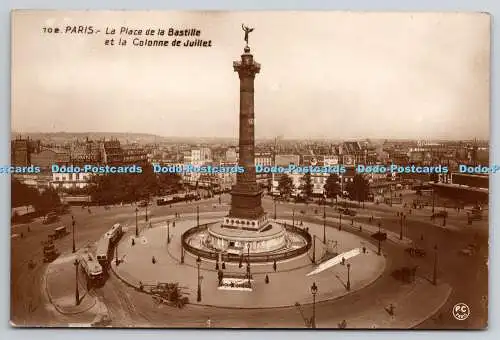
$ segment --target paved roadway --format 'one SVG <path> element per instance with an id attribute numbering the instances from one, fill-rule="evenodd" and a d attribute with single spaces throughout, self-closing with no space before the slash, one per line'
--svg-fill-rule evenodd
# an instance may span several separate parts
<path id="1" fill-rule="evenodd" d="M 455 328 L 484 327 L 486 315 L 481 298 L 487 294 L 487 268 L 484 260 L 487 255 L 487 226 L 481 229 L 476 221 L 472 228 L 459 225 L 461 230 L 451 231 L 431 224 L 420 217 L 408 217 L 408 225 L 404 235 L 422 243 L 422 247 L 429 249 L 429 255 L 424 259 L 411 259 L 398 247 L 384 243 L 384 250 L 391 258 L 389 270 L 403 266 L 411 262 L 419 265 L 418 276 L 432 278 L 433 258 L 431 249 L 435 243 L 439 248 L 439 277 L 453 286 L 454 290 L 448 302 L 436 316 L 420 325 L 421 328 Z M 181 310 L 154 306 L 150 297 L 124 287 L 113 275 L 97 294 L 104 296 L 114 326 L 131 326 L 150 325 L 180 327 L 203 327 L 209 316 L 213 327 L 217 327 L 218 320 L 224 320 L 224 325 L 242 325 L 241 320 L 246 320 L 248 327 L 261 326 L 266 319 L 269 327 L 301 327 L 301 317 L 296 308 L 283 309 L 278 313 L 274 310 L 234 310 L 189 306 Z M 27 232 L 27 226 L 13 226 L 13 233 L 23 233 L 26 237 L 12 240 L 11 275 L 11 321 L 18 325 L 41 325 L 54 323 L 56 319 L 43 297 L 41 283 L 43 270 L 41 242 L 61 223 L 70 227 L 71 215 L 64 215 L 58 224 L 42 225 L 39 221 L 31 223 L 31 232 Z M 373 304 L 374 300 L 397 290 L 402 285 L 386 274 L 371 286 L 336 301 L 318 304 L 316 312 L 318 326 L 323 320 L 343 314 L 346 320 Z M 133 207 L 114 207 L 106 211 L 103 207 L 93 208 L 92 214 L 79 208 L 73 208 L 73 213 L 77 222 L 76 244 L 78 248 L 94 242 L 115 222 L 135 223 L 133 216 Z M 314 214 L 315 206 L 308 207 L 280 202 L 277 206 L 278 218 L 291 217 L 291 211 L 294 206 L 296 219 L 315 221 L 322 218 L 322 208 L 317 208 L 319 214 Z M 394 207 L 366 205 L 366 209 L 358 213 L 367 216 L 372 213 L 383 218 L 383 227 L 399 233 L 399 219 L 395 216 Z M 193 204 L 178 203 L 170 207 L 152 207 L 153 215 L 171 214 L 175 211 L 183 214 L 196 212 Z M 471 315 L 467 320 L 459 322 L 451 316 L 451 308 L 457 302 L 466 302 L 471 308 Z M 471 257 L 461 257 L 457 252 L 471 242 L 477 232 L 476 243 L 482 245 L 479 253 Z M 71 234 L 55 243 L 61 252 L 71 252 Z M 197 201 L 201 212 L 222 209 L 212 207 L 219 199 Z M 464 223 L 464 217 L 449 217 L 448 225 Z M 266 210 L 273 214 L 273 202 L 266 198 L 263 203 Z M 27 263 L 31 258 L 37 262 L 36 269 L 29 270 Z M 334 216 L 333 208 L 327 208 L 327 216 Z M 228 203 L 229 195 L 224 195 L 223 202 Z M 307 210 L 306 214 L 300 214 L 299 210 Z M 65 317 L 59 317 L 59 322 L 64 322 Z M 366 221 L 367 217 L 356 217 L 361 220 Z M 309 307 L 305 306 L 303 311 L 307 313 Z M 425 241 L 420 241 L 423 233 Z"/>

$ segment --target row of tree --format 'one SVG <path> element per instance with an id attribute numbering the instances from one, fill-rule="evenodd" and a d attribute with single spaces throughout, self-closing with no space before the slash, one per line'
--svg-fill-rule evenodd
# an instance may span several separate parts
<path id="1" fill-rule="evenodd" d="M 350 199 L 360 202 L 366 201 L 370 192 L 368 180 L 360 174 L 356 174 L 354 177 L 352 182 L 347 182 L 345 189 L 347 192 Z M 330 174 L 324 185 L 325 196 L 328 198 L 337 200 L 338 196 L 342 196 L 341 186 L 339 182 L 339 176 L 336 174 Z M 278 189 L 281 197 L 288 198 L 291 196 L 294 190 L 294 186 L 292 178 L 286 174 L 283 174 L 279 180 L 278 185 Z M 302 197 L 307 200 L 313 196 L 313 189 L 314 187 L 310 173 L 306 173 L 302 178 L 300 188 Z"/>
<path id="2" fill-rule="evenodd" d="M 151 167 L 143 167 L 143 172 L 139 174 L 119 174 L 121 175 L 112 174 L 100 176 L 96 176 L 92 185 L 91 194 L 92 201 L 101 204 L 109 204 L 135 202 L 140 200 L 147 199 L 155 195 L 163 195 L 172 192 L 176 192 L 182 189 L 182 180 L 179 174 L 158 174 L 154 173 Z"/>
<path id="3" fill-rule="evenodd" d="M 22 183 L 13 177 L 11 180 L 11 205 L 13 208 L 25 206 L 33 206 L 37 213 L 46 213 L 60 206 L 61 202 L 60 198 L 56 190 L 50 188 L 40 192 L 37 190 Z"/>

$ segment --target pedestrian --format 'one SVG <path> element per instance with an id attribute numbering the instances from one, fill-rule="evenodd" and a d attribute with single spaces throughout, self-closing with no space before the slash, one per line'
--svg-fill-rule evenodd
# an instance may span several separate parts
<path id="1" fill-rule="evenodd" d="M 155 264 L 156 263 L 156 259 L 153 255 L 152 259 L 152 263 Z"/>
<path id="2" fill-rule="evenodd" d="M 273 265 L 274 272 L 278 271 L 277 270 L 277 264 L 275 259 Z"/>
<path id="3" fill-rule="evenodd" d="M 265 283 L 268 284 L 269 282 L 269 278 L 267 274 L 266 273 L 265 279 Z"/>
<path id="4" fill-rule="evenodd" d="M 206 326 L 207 328 L 211 328 L 211 321 L 210 317 L 209 317 L 206 322 Z"/>

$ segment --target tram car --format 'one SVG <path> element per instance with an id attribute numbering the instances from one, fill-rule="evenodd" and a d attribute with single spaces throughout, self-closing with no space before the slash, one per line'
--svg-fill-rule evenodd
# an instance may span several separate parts
<path id="1" fill-rule="evenodd" d="M 110 246 L 109 238 L 108 238 L 104 236 L 98 241 L 96 252 L 96 256 L 97 260 L 99 263 L 103 268 L 107 268 L 109 262 L 108 259 L 108 254 Z"/>
<path id="2" fill-rule="evenodd" d="M 114 248 L 119 240 L 123 234 L 123 228 L 121 224 L 117 223 L 108 231 L 104 234 L 98 242 L 96 252 L 96 258 L 100 265 L 104 268 L 108 268 L 110 261 L 113 257 L 113 252 Z"/>
<path id="3" fill-rule="evenodd" d="M 102 267 L 95 257 L 89 252 L 79 255 L 78 259 L 82 270 L 86 276 L 87 280 L 87 288 L 94 287 L 98 287 L 103 284 L 104 278 L 104 272 Z"/>

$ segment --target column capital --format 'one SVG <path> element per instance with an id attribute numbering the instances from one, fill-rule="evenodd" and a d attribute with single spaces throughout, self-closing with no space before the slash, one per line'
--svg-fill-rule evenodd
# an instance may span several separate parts
<path id="1" fill-rule="evenodd" d="M 234 71 L 239 73 L 241 77 L 241 75 L 249 76 L 253 77 L 256 74 L 260 72 L 261 65 L 253 59 L 253 55 L 249 54 L 243 54 L 240 61 L 234 61 L 233 64 Z"/>

